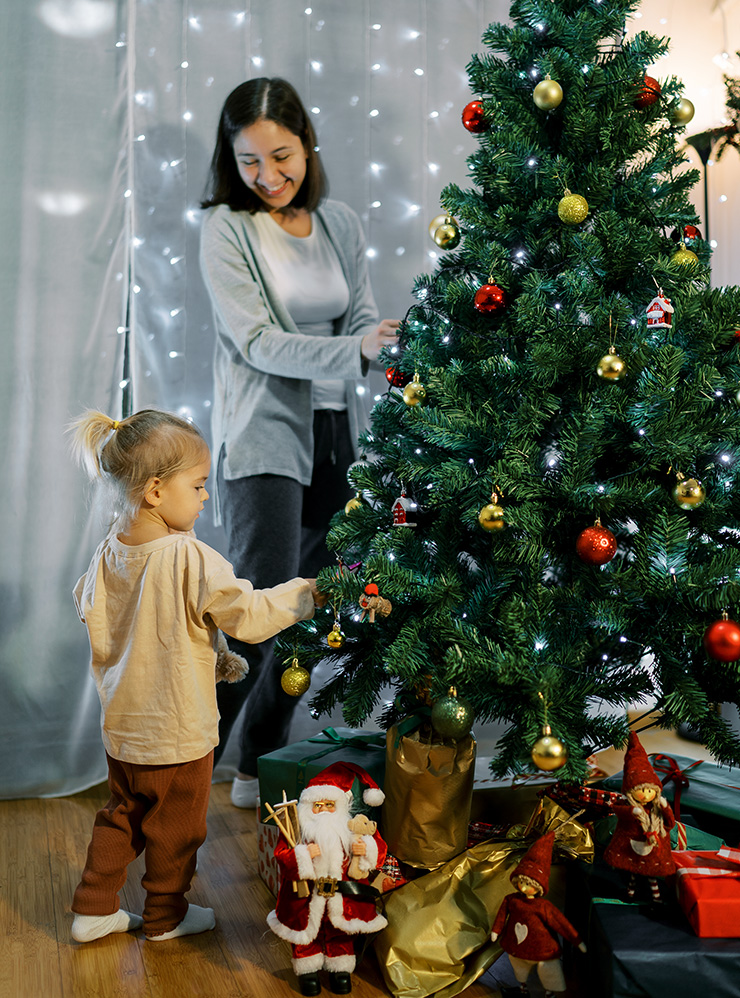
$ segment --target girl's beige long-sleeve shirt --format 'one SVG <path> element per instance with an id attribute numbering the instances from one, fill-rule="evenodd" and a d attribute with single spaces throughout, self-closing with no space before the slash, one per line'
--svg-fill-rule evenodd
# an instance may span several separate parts
<path id="1" fill-rule="evenodd" d="M 216 551 L 190 534 L 175 533 L 141 545 L 127 546 L 110 534 L 98 547 L 86 573 L 73 590 L 78 612 L 87 627 L 91 649 L 91 666 L 100 698 L 102 735 L 106 752 L 118 760 L 147 765 L 174 764 L 202 758 L 218 743 L 218 711 L 216 703 L 215 672 L 217 633 L 219 629 L 246 643 L 259 643 L 298 621 L 312 618 L 314 609 L 310 584 L 297 578 L 270 589 L 256 590 L 249 581 L 236 578 L 230 564 Z"/>

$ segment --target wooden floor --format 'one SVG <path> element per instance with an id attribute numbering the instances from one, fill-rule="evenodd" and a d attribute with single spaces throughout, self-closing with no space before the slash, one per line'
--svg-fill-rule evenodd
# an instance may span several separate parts
<path id="1" fill-rule="evenodd" d="M 238 810 L 230 804 L 228 783 L 213 786 L 207 840 L 199 853 L 199 867 L 188 900 L 216 909 L 216 931 L 155 944 L 145 942 L 141 933 L 113 935 L 83 946 L 72 942 L 70 902 L 83 865 L 95 811 L 108 797 L 104 785 L 68 798 L 0 801 L 0 998 L 268 998 L 287 998 L 298 993 L 290 965 L 289 946 L 266 928 L 265 917 L 273 904 L 272 895 L 257 874 L 256 812 Z M 389 994 L 371 950 L 353 974 L 353 995 L 357 998 L 375 998 Z M 514 983 L 505 958 L 465 992 L 466 998 L 500 998 L 499 985 Z M 699 746 L 656 732 L 655 745 L 643 738 L 648 751 L 669 751 L 698 758 L 707 756 Z M 122 896 L 123 907 L 134 912 L 142 911 L 143 893 L 139 881 L 143 871 L 140 860 L 132 866 Z M 566 994 L 572 998 L 579 994 L 579 986 L 572 981 Z M 536 982 L 529 980 L 533 998 L 541 993 Z M 622 763 L 619 757 L 611 760 L 616 768 Z"/>

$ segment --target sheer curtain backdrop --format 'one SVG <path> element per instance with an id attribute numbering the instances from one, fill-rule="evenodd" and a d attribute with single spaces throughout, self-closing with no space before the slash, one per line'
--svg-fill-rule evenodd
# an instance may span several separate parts
<path id="1" fill-rule="evenodd" d="M 125 403 L 165 407 L 184 413 L 208 431 L 211 388 L 212 333 L 209 308 L 198 271 L 199 208 L 220 107 L 229 90 L 251 75 L 285 76 L 295 84 L 312 112 L 333 196 L 351 204 L 364 220 L 372 277 L 382 316 L 402 316 L 410 304 L 413 277 L 433 268 L 435 251 L 427 230 L 447 182 L 466 184 L 466 159 L 477 143 L 460 125 L 460 110 L 471 99 L 465 67 L 488 22 L 507 19 L 505 0 L 98 0 L 5 0 L 0 6 L 2 181 L 0 421 L 5 489 L 5 514 L 0 574 L 0 798 L 70 794 L 105 778 L 97 696 L 88 672 L 87 638 L 73 607 L 71 590 L 102 534 L 86 503 L 85 482 L 69 460 L 64 427 L 85 407 L 98 407 L 116 416 Z M 646 0 L 634 27 L 673 37 L 673 51 L 654 75 L 679 74 L 698 110 L 690 132 L 721 123 L 724 105 L 723 70 L 739 76 L 740 16 L 737 0 Z M 719 164 L 707 168 L 716 283 L 738 283 L 738 155 L 731 149 Z M 221 533 L 202 517 L 198 535 L 223 550 Z M 297 724 L 315 730 L 326 724 L 303 713 Z M 379 377 L 366 396 L 385 388 Z"/>

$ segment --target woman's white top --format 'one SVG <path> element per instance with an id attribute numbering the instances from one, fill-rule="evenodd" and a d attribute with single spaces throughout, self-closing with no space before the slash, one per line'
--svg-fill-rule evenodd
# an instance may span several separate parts
<path id="1" fill-rule="evenodd" d="M 268 212 L 258 212 L 253 216 L 259 238 L 261 251 L 285 306 L 300 332 L 307 335 L 333 336 L 336 318 L 344 314 L 349 304 L 349 290 L 338 256 L 323 227 L 317 224 L 313 216 L 310 236 L 299 237 L 285 231 Z M 338 379 L 313 379 L 312 384 L 313 408 L 340 411 L 347 408 L 345 381 Z"/>

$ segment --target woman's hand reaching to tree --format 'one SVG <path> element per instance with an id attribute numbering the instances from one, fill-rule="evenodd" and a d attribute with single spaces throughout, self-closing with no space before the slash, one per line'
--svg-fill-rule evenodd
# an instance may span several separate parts
<path id="1" fill-rule="evenodd" d="M 375 330 L 363 337 L 361 343 L 361 353 L 366 360 L 373 361 L 377 359 L 382 348 L 396 345 L 398 341 L 398 329 L 400 325 L 400 320 L 383 319 Z"/>

